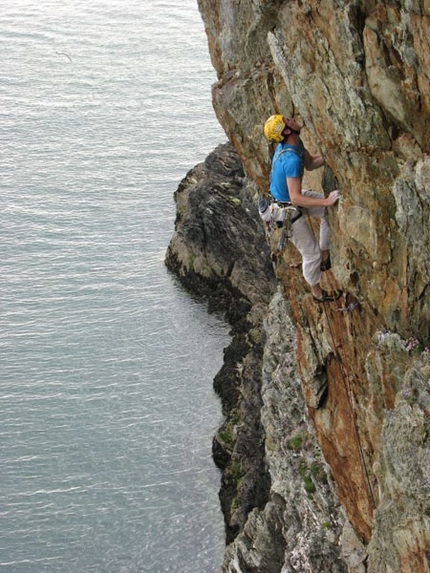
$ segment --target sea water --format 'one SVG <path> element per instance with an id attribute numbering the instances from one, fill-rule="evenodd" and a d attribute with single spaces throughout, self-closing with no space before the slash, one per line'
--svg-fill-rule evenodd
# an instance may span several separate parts
<path id="1" fill-rule="evenodd" d="M 210 85 L 216 80 L 209 58 L 203 24 L 194 0 L 3 0 L 0 15 L 0 183 L 1 187 L 0 328 L 0 570 L 9 573 L 110 573 L 131 572 L 212 573 L 220 566 L 224 542 L 223 522 L 218 500 L 219 476 L 211 457 L 211 440 L 222 419 L 220 406 L 211 382 L 222 363 L 222 349 L 229 343 L 228 327 L 182 290 L 164 266 L 165 252 L 174 228 L 175 209 L 173 194 L 184 174 L 225 138 L 211 109 Z"/>

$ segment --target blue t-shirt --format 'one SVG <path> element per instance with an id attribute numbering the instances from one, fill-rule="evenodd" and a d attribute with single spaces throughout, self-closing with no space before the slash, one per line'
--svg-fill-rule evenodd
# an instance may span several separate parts
<path id="1" fill-rule="evenodd" d="M 302 178 L 304 169 L 304 146 L 300 139 L 299 146 L 295 146 L 284 143 L 279 143 L 275 151 L 272 161 L 272 167 L 270 189 L 271 194 L 277 201 L 287 202 L 291 201 L 287 183 L 287 177 L 295 178 L 296 177 Z"/>

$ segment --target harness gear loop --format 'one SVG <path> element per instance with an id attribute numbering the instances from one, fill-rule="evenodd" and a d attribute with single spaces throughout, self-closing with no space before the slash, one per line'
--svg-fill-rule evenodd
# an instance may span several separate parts
<path id="1" fill-rule="evenodd" d="M 281 250 L 285 247 L 287 240 L 291 238 L 292 234 L 292 224 L 299 219 L 303 214 L 302 210 L 291 203 L 278 201 L 272 196 L 269 198 L 263 198 L 259 203 L 259 213 L 266 226 L 266 231 L 269 235 L 275 228 L 282 228 L 281 236 L 278 245 L 278 249 Z"/>
<path id="2" fill-rule="evenodd" d="M 279 202 L 278 203 L 285 212 L 285 218 L 283 228 L 280 239 L 278 243 L 278 250 L 282 250 L 286 247 L 287 242 L 292 236 L 292 227 L 293 223 L 299 219 L 303 215 L 302 211 L 298 208 L 289 203 L 283 204 Z"/>

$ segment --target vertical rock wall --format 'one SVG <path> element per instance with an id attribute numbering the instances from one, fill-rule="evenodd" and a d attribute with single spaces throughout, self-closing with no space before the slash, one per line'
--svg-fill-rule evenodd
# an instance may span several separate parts
<path id="1" fill-rule="evenodd" d="M 273 245 L 277 275 L 297 333 L 295 348 L 306 407 L 341 502 L 354 531 L 368 552 L 368 560 L 359 557 L 361 549 L 352 550 L 348 567 L 353 571 L 418 573 L 429 572 L 430 522 L 429 378 L 430 314 L 430 218 L 430 4 L 427 0 L 371 1 L 241 0 L 198 0 L 218 81 L 213 88 L 213 104 L 220 122 L 241 158 L 247 176 L 262 194 L 267 192 L 271 152 L 262 135 L 262 125 L 271 112 L 293 114 L 304 124 L 303 139 L 311 152 L 322 151 L 328 165 L 320 178 L 309 178 L 308 185 L 327 192 L 338 186 L 342 189 L 342 201 L 329 217 L 333 233 L 332 256 L 333 269 L 324 277 L 327 285 L 340 285 L 348 295 L 339 305 L 316 306 L 297 267 L 297 254 L 291 246 L 280 254 Z M 280 530 L 284 545 L 274 572 L 321 571 L 308 555 L 306 565 L 295 565 L 295 555 L 307 553 L 292 542 L 282 505 L 286 503 L 278 461 L 282 454 L 271 416 L 265 416 L 266 452 L 271 465 L 272 493 L 270 511 L 274 521 L 257 526 L 262 514 L 252 514 L 242 536 L 227 553 L 226 571 L 266 571 L 255 558 L 252 568 L 249 545 L 264 533 L 266 540 Z M 243 552 L 245 539 L 249 541 L 246 559 Z"/>

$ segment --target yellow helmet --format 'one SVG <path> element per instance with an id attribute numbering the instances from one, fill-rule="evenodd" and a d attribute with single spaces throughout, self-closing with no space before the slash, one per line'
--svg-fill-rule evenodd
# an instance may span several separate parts
<path id="1" fill-rule="evenodd" d="M 283 141 L 284 137 L 282 133 L 286 126 L 286 124 L 282 115 L 273 115 L 268 118 L 264 126 L 264 134 L 269 142 L 274 142 L 279 143 Z"/>

